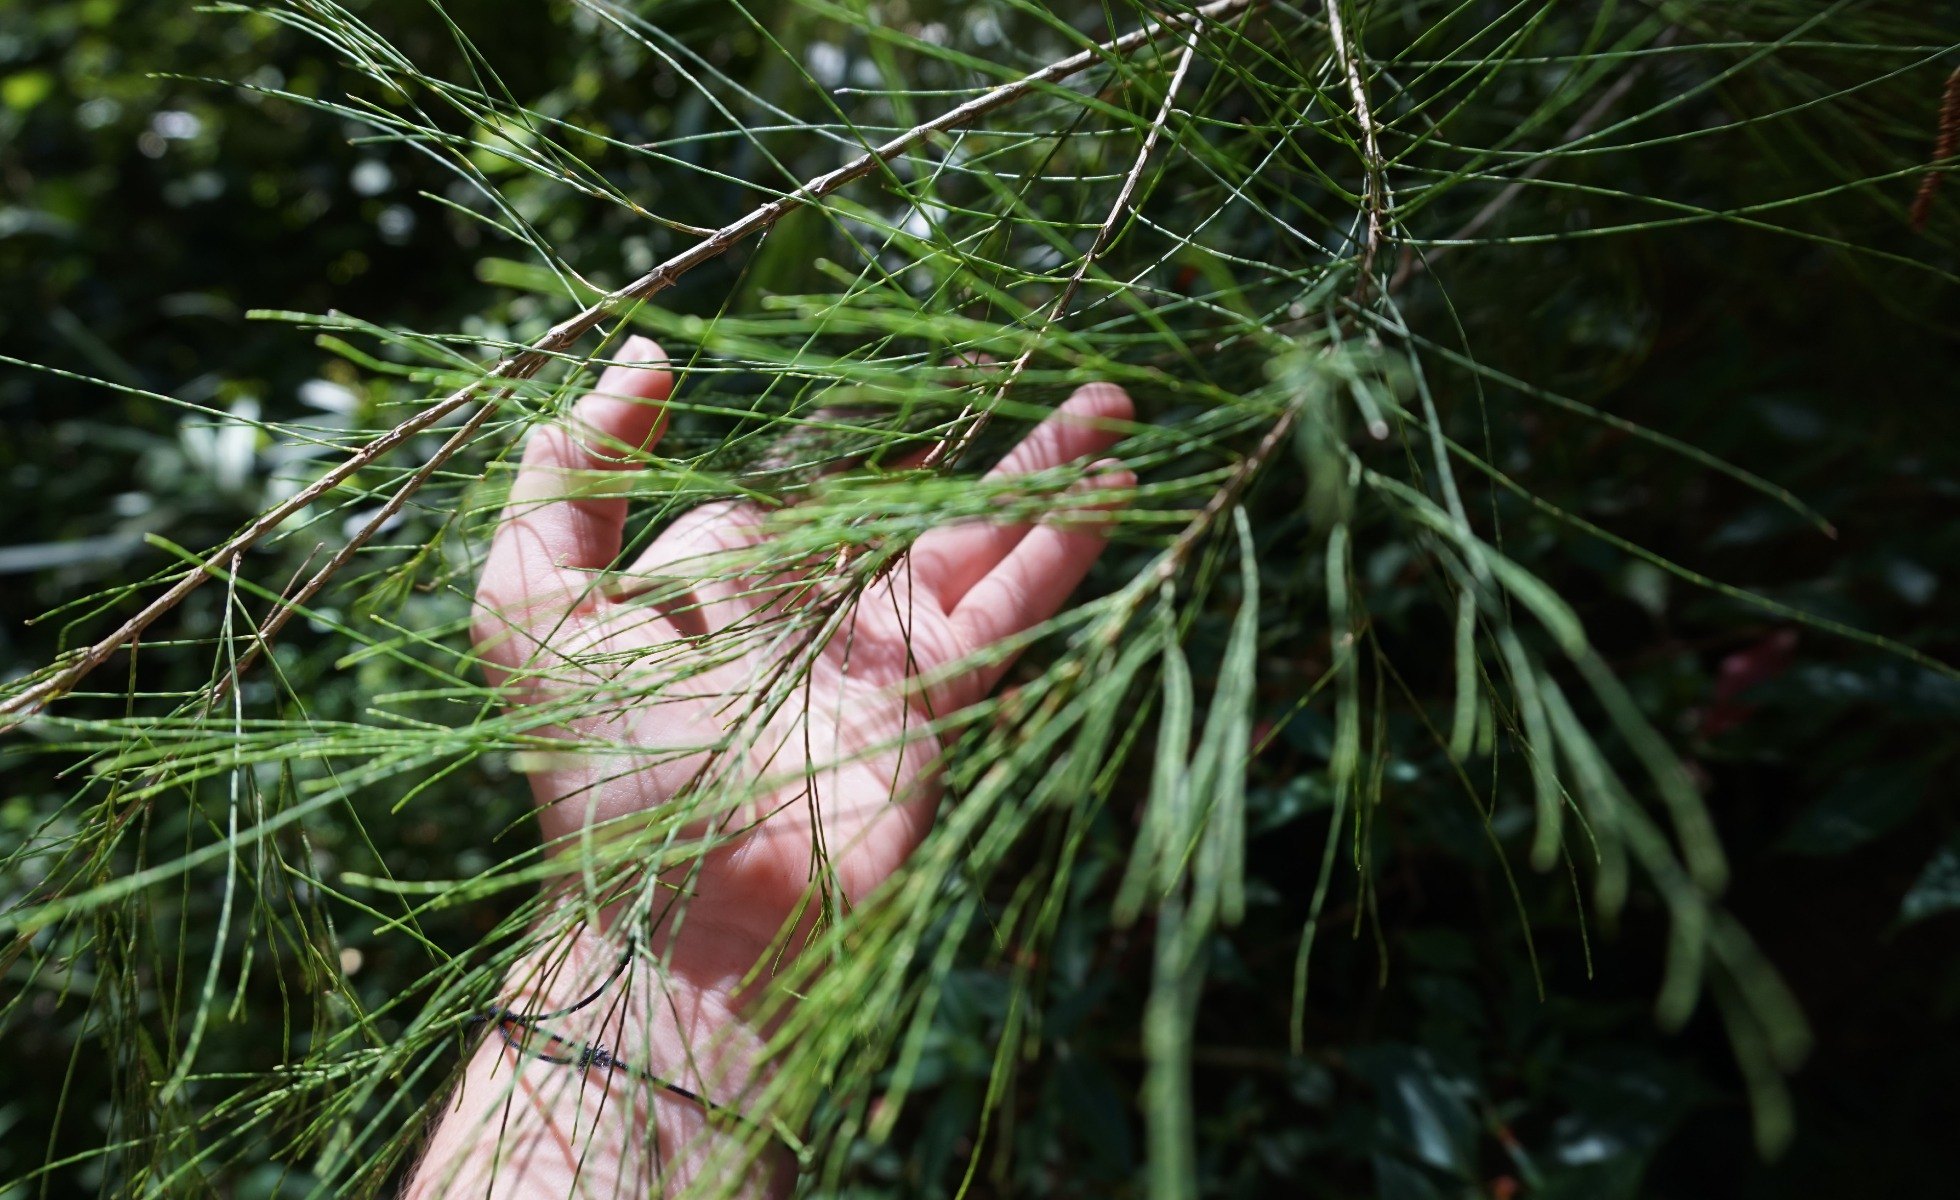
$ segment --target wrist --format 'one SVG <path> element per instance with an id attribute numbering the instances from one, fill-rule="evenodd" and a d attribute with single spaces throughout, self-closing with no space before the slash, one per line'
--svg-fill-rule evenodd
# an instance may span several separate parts
<path id="1" fill-rule="evenodd" d="M 660 967 L 646 948 L 607 930 L 576 927 L 526 953 L 508 975 L 486 1033 L 469 1058 L 453 1109 L 438 1128 L 407 1194 L 416 1198 L 455 1194 L 507 1197 L 598 1194 L 775 1196 L 786 1194 L 795 1171 L 792 1157 L 748 1118 L 752 1092 L 764 1082 L 763 1039 L 722 994 Z"/>
<path id="2" fill-rule="evenodd" d="M 626 929 L 621 921 L 609 921 L 599 927 L 580 926 L 553 938 L 518 962 L 507 978 L 502 1005 L 514 1018 L 572 1044 L 603 1049 L 614 1061 L 728 1108 L 765 1079 L 763 1034 L 744 1014 L 736 980 L 665 955 L 658 939 Z"/>

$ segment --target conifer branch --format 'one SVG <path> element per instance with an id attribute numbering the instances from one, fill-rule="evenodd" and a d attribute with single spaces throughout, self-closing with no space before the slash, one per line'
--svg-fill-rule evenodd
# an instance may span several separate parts
<path id="1" fill-rule="evenodd" d="M 557 325 L 526 348 L 502 359 L 477 379 L 387 431 L 291 497 L 262 514 L 208 557 L 219 562 L 241 555 L 290 518 L 418 434 L 458 411 L 499 380 L 514 383 L 529 379 L 606 320 L 673 286 L 684 274 L 773 226 L 782 217 L 874 172 L 927 137 L 959 127 L 1110 58 L 1124 56 L 1151 45 L 1192 22 L 1170 20 L 1086 49 L 979 95 L 866 151 L 860 156 L 755 209 Z M 0 733 L 12 728 L 70 690 L 210 578 L 210 572 L 195 567 L 121 626 L 0 705 Z M 301 592 L 311 596 L 372 537 L 409 496 L 469 439 L 459 436 L 445 442 L 390 501 L 381 514 L 369 521 Z M 1216 21 L 1249 9 L 1260 0 L 1215 0 L 1190 14 L 1196 22 Z M 464 427 L 472 432 L 510 394 L 508 386 L 499 390 Z"/>

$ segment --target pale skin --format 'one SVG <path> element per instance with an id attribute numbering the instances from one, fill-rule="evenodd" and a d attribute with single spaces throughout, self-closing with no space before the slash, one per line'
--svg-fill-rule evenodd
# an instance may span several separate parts
<path id="1" fill-rule="evenodd" d="M 634 604 L 594 584 L 618 565 L 628 502 L 594 495 L 593 472 L 626 470 L 660 439 L 673 380 L 657 345 L 635 337 L 566 421 L 531 435 L 478 588 L 477 650 L 514 710 L 618 692 L 619 702 L 538 733 L 609 750 L 553 757 L 529 773 L 546 847 L 559 856 L 581 853 L 581 834 L 681 805 L 706 786 L 746 789 L 741 807 L 689 826 L 716 842 L 691 869 L 647 894 L 686 894 L 686 907 L 614 905 L 529 954 L 509 976 L 507 1004 L 526 1013 L 559 1008 L 599 991 L 595 1004 L 545 1024 L 567 1043 L 528 1045 L 564 1057 L 568 1044 L 599 1043 L 635 1070 L 558 1065 L 521 1053 L 494 1032 L 478 1044 L 407 1188 L 408 1198 L 676 1195 L 689 1187 L 763 1197 L 786 1194 L 793 1179 L 786 1151 L 747 1161 L 730 1150 L 740 1133 L 644 1075 L 674 1082 L 737 1111 L 767 1076 L 759 1011 L 803 944 L 826 893 L 833 912 L 870 898 L 927 835 L 940 801 L 941 740 L 931 723 L 987 698 L 1013 660 L 996 649 L 1056 616 L 1102 550 L 1108 526 L 1082 515 L 1135 483 L 1117 463 L 1100 461 L 1135 415 L 1127 395 L 1106 383 L 1081 387 L 992 470 L 996 479 L 1086 465 L 1069 520 L 1023 525 L 967 523 L 935 527 L 853 601 L 833 606 L 832 636 L 810 655 L 787 704 L 767 701 L 795 644 L 773 635 L 793 609 L 823 602 L 833 563 L 730 579 L 727 563 L 767 551 L 771 530 L 766 509 L 743 501 L 712 503 L 679 517 L 624 571 L 623 579 L 696 580 L 693 593 Z M 622 975 L 613 975 L 629 942 L 643 951 Z"/>

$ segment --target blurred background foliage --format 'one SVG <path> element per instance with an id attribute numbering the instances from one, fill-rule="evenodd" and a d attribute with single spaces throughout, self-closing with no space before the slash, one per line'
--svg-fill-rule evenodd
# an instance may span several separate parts
<path id="1" fill-rule="evenodd" d="M 1950 677 L 1692 587 L 1498 489 L 1480 497 L 1506 545 L 1579 609 L 1599 646 L 1693 767 L 1734 861 L 1729 903 L 1793 986 L 1818 1039 L 1794 1085 L 1799 1135 L 1778 1162 L 1759 1159 L 1726 1038 L 1710 1005 L 1676 1036 L 1654 1028 L 1664 917 L 1644 892 L 1585 951 L 1571 886 L 1523 869 L 1530 805 L 1501 807 L 1493 827 L 1516 863 L 1546 993 L 1538 996 L 1516 911 L 1449 759 L 1410 715 L 1396 715 L 1372 864 L 1379 934 L 1359 928 L 1352 878 L 1336 884 L 1300 1056 L 1284 1048 L 1299 923 L 1328 824 L 1329 717 L 1295 701 L 1329 663 L 1318 562 L 1289 556 L 1303 502 L 1297 472 L 1279 472 L 1252 500 L 1266 593 L 1243 925 L 1217 935 L 1193 1050 L 1203 1189 L 1209 1195 L 1668 1197 L 1932 1195 L 1960 1175 L 1951 1121 L 1960 1062 L 1960 686 Z M 451 206 L 474 203 L 448 170 L 335 117 L 265 93 L 338 96 L 346 69 L 316 42 L 269 20 L 159 0 L 0 0 L 0 353 L 72 373 L 0 371 L 0 472 L 10 513 L 0 545 L 0 672 L 29 671 L 101 624 L 41 613 L 175 564 L 144 535 L 211 546 L 303 481 L 328 450 L 79 380 L 79 374 L 244 416 L 356 429 L 424 393 L 247 310 L 340 311 L 389 326 L 530 338 L 565 310 L 514 282 L 523 252 Z M 1744 74 L 1664 113 L 1647 148 L 1564 164 L 1483 232 L 1521 240 L 1456 249 L 1405 289 L 1410 323 L 1448 343 L 1455 322 L 1486 367 L 1654 428 L 1787 486 L 1836 526 L 1829 538 L 1758 494 L 1646 443 L 1553 408 L 1492 399 L 1484 421 L 1494 462 L 1542 498 L 1693 570 L 1960 662 L 1960 320 L 1953 188 L 1922 233 L 1906 224 L 1916 175 L 1826 197 L 1792 219 L 1809 238 L 1724 221 L 1545 239 L 1654 218 L 1616 193 L 1658 195 L 1723 213 L 1926 156 L 1952 56 L 1920 64 L 1827 120 L 1750 124 L 1869 62 L 1791 49 L 1787 74 Z M 1150 939 L 1107 920 L 1136 815 L 1117 806 L 1099 818 L 1074 887 L 1080 901 L 1040 964 L 1039 1055 L 1016 1066 L 972 1186 L 996 1195 L 1132 1195 L 1144 1153 L 1137 1103 Z M 68 1162 L 130 1127 L 102 1039 L 181 1020 L 173 976 L 202 970 L 210 896 L 193 889 L 157 918 L 184 922 L 178 958 L 143 964 L 114 1024 L 88 1003 L 89 963 L 50 972 L 7 958 L 0 1177 L 10 1198 L 107 1192 L 140 1149 Z M 457 6 L 500 84 L 531 107 L 630 143 L 720 129 L 702 97 L 569 3 Z M 1009 967 L 978 963 L 949 977 L 911 1105 L 888 1143 L 862 1147 L 853 1195 L 952 1195 L 965 1173 L 1007 1006 Z M 523 785 L 488 755 L 351 825 L 310 824 L 303 849 L 317 877 L 464 878 L 528 839 Z M 327 964 L 364 1006 L 406 990 L 427 965 L 362 906 L 313 893 L 336 938 L 244 972 L 209 1036 L 208 1069 L 265 1073 L 302 1039 L 282 988 Z M 645 11 L 718 70 L 788 104 L 794 77 L 771 68 L 774 37 L 828 83 L 877 83 L 872 46 L 840 33 L 816 6 L 677 0 Z M 624 195 L 678 222 L 713 227 L 757 203 L 763 148 L 821 170 L 836 152 L 790 133 L 761 143 L 707 136 L 689 145 L 724 181 L 576 145 Z M 585 205 L 483 156 L 503 193 L 589 281 L 617 286 L 674 249 L 673 235 L 615 206 Z M 1448 688 L 1434 592 L 1387 539 L 1358 563 L 1375 629 L 1424 697 Z M 343 665 L 346 643 L 319 620 L 289 630 L 278 663 L 320 719 L 351 719 L 411 678 L 382 655 Z M 772 256 L 770 278 L 748 276 L 742 253 L 693 273 L 662 302 L 676 312 L 714 314 L 730 297 L 822 288 L 816 256 Z M 26 840 L 74 786 L 12 734 L 1 754 L 0 839 Z M 440 13 L 412 0 L 377 0 L 360 11 L 416 62 L 467 70 Z M 886 4 L 894 28 L 950 22 L 956 44 L 1021 68 L 1043 56 L 952 6 Z M 304 1161 L 214 1164 L 186 1194 L 304 1194 Z M 1635 113 L 1710 76 L 1711 61 L 1683 56 L 1632 69 L 1619 104 Z M 430 913 L 420 932 L 461 952 L 504 913 L 490 901 Z M 149 691 L 196 687 L 210 662 L 148 651 L 135 668 Z M 1953 35 L 1955 6 L 1850 4 L 1878 29 L 1909 16 Z M 274 588 L 315 551 L 303 538 L 258 551 L 254 578 Z M 1475 427 L 1476 379 L 1432 364 L 1440 404 Z M 170 636 L 209 635 L 224 597 L 208 587 L 173 617 Z M 402 596 L 390 619 L 433 627 L 456 616 L 451 595 Z M 1193 661 L 1215 663 L 1231 618 L 1223 608 L 1193 630 Z M 121 658 L 76 705 L 115 705 Z M 1476 189 L 1430 231 L 1455 228 L 1493 193 Z M 1700 37 L 1714 7 L 1675 6 Z M 1141 550 L 1112 554 L 1111 579 L 1146 560 Z M 1529 97 L 1487 96 L 1495 122 Z M 2 877 L 11 904 L 39 881 Z M 410 537 L 445 514 L 410 510 Z M 1411 37 L 1382 17 L 1369 39 Z"/>

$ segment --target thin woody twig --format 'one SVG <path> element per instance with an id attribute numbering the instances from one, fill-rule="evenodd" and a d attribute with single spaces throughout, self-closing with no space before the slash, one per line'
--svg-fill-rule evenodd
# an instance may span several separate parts
<path id="1" fill-rule="evenodd" d="M 1365 230 L 1360 267 L 1359 290 L 1364 301 L 1373 284 L 1373 266 L 1383 240 L 1383 216 L 1387 206 L 1382 160 L 1376 128 L 1365 85 L 1360 72 L 1359 56 L 1346 31 L 1341 11 L 1341 0 L 1324 0 L 1335 58 L 1346 80 L 1361 138 L 1361 153 L 1364 171 L 1364 212 Z"/>
<path id="2" fill-rule="evenodd" d="M 1180 529 L 1148 571 L 1148 586 L 1134 586 L 1119 609 L 1122 617 L 1108 621 L 1102 628 L 1101 639 L 1105 647 L 1113 646 L 1140 605 L 1160 588 L 1174 580 L 1185 567 L 1196 548 L 1202 544 L 1219 518 L 1230 512 L 1287 441 L 1299 419 L 1302 405 L 1296 402 L 1287 404 L 1253 449 L 1243 456 L 1198 512 Z"/>
<path id="3" fill-rule="evenodd" d="M 858 157 L 757 208 L 560 323 L 523 350 L 505 357 L 474 381 L 387 431 L 293 496 L 266 511 L 208 556 L 222 562 L 251 548 L 282 523 L 400 446 L 469 404 L 494 383 L 527 380 L 607 319 L 673 286 L 682 275 L 774 225 L 782 217 L 872 173 L 926 137 L 958 127 L 1112 57 L 1126 55 L 1161 39 L 1180 26 L 1167 24 L 1144 28 L 1082 51 L 988 91 L 870 149 Z M 68 691 L 211 577 L 203 568 L 191 568 L 166 591 L 116 629 L 32 685 L 0 703 L 0 731 L 11 728 Z M 389 503 L 396 508 L 462 444 L 452 437 Z M 1219 20 L 1250 8 L 1260 0 L 1216 0 L 1193 11 L 1197 20 Z M 378 531 L 385 517 L 358 530 L 331 566 L 345 562 Z M 494 410 L 510 390 L 506 386 L 485 402 L 485 411 Z"/>

